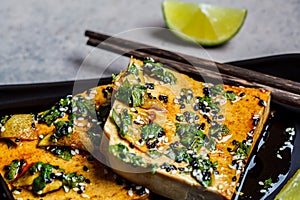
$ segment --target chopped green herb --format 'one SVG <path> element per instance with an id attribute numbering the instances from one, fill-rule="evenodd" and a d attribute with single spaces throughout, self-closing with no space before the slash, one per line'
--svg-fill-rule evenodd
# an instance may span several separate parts
<path id="1" fill-rule="evenodd" d="M 191 170 L 191 173 L 192 177 L 196 179 L 199 183 L 205 187 L 207 187 L 211 185 L 211 180 L 212 172 L 214 169 L 215 171 L 218 164 L 217 162 L 211 162 L 209 156 L 207 155 L 199 154 L 199 156 L 195 156 L 195 151 L 191 151 L 194 153 L 186 153 L 188 152 L 188 148 L 184 147 L 179 147 L 178 144 L 174 143 L 172 144 L 171 144 L 169 149 L 166 150 L 165 155 L 172 159 L 173 160 L 179 163 L 181 162 L 185 162 L 189 164 L 187 168 Z M 167 164 L 164 164 L 164 168 L 169 167 L 167 166 L 171 166 Z M 186 172 L 181 172 L 184 173 L 188 173 Z"/>
<path id="2" fill-rule="evenodd" d="M 234 101 L 236 98 L 236 96 L 234 92 L 233 91 L 229 91 L 225 92 L 223 88 L 222 84 L 218 84 L 214 86 L 211 89 L 212 94 L 215 95 L 222 95 L 227 99 L 231 101 Z"/>
<path id="3" fill-rule="evenodd" d="M 116 81 L 119 76 L 119 74 L 116 74 L 112 73 L 112 82 Z"/>
<path id="4" fill-rule="evenodd" d="M 228 134 L 229 132 L 229 131 L 228 127 L 224 124 L 219 124 L 216 122 L 215 121 L 215 125 L 210 127 L 209 131 L 209 135 L 212 137 L 216 138 L 217 139 L 221 139 L 223 136 Z"/>
<path id="5" fill-rule="evenodd" d="M 177 123 L 176 126 L 176 134 L 180 137 L 180 141 L 182 144 L 183 145 L 188 148 L 192 145 L 195 139 L 199 142 L 199 145 L 203 145 L 204 143 L 204 136 L 205 136 L 203 132 L 197 129 L 194 125 L 195 124 L 183 124 Z"/>
<path id="6" fill-rule="evenodd" d="M 119 115 L 113 108 L 112 113 L 112 115 L 113 119 L 117 126 L 119 130 L 119 134 L 123 139 L 129 130 L 129 125 L 133 124 L 132 123 L 132 115 L 128 113 L 127 109 L 124 109 Z"/>
<path id="7" fill-rule="evenodd" d="M 184 101 L 188 104 L 190 104 L 192 101 L 193 97 L 193 93 L 191 89 L 182 88 L 181 91 L 181 98 L 183 98 L 183 103 Z"/>
<path id="8" fill-rule="evenodd" d="M 160 63 L 148 62 L 144 62 L 145 64 L 143 65 L 144 71 L 144 73 L 148 74 L 148 75 L 157 79 L 164 82 L 165 83 L 169 83 L 172 85 L 174 85 L 176 81 L 176 78 L 173 73 L 170 72 L 165 70 L 164 65 Z"/>
<path id="9" fill-rule="evenodd" d="M 55 133 L 52 135 L 55 137 L 52 137 L 53 142 L 54 142 L 58 141 L 56 140 L 65 136 L 70 136 L 70 135 L 73 131 L 73 123 L 69 121 L 62 121 L 64 120 L 60 121 L 54 123 L 55 129 Z"/>
<path id="10" fill-rule="evenodd" d="M 151 165 L 151 174 L 155 174 L 156 172 L 159 167 L 157 164 L 153 164 L 155 165 Z"/>
<path id="11" fill-rule="evenodd" d="M 169 84 L 174 85 L 176 81 L 176 78 L 174 74 L 170 72 L 166 71 L 165 72 L 163 82 L 166 83 L 171 83 Z"/>
<path id="12" fill-rule="evenodd" d="M 159 134 L 160 133 L 164 130 L 163 129 L 159 124 L 155 123 L 150 123 L 152 124 L 145 125 L 140 128 L 141 130 L 141 138 L 146 141 L 150 139 L 157 138 Z"/>
<path id="13" fill-rule="evenodd" d="M 187 148 L 185 147 L 180 147 L 172 146 L 168 149 L 167 149 L 165 154 L 171 159 L 175 161 L 180 163 L 181 162 L 183 161 L 189 163 L 191 159 L 189 155 L 189 154 L 185 153 L 187 152 Z"/>
<path id="14" fill-rule="evenodd" d="M 72 97 L 70 96 L 65 97 L 67 98 L 62 99 L 55 105 L 51 107 L 51 109 L 45 111 L 37 115 L 37 119 L 39 123 L 43 123 L 49 125 L 47 126 L 51 126 L 53 122 L 54 122 L 59 118 L 65 117 L 64 116 L 64 114 L 67 113 L 71 115 L 72 111 Z"/>
<path id="15" fill-rule="evenodd" d="M 33 191 L 36 193 L 40 191 L 44 188 L 45 188 L 47 183 L 52 182 L 53 180 L 50 176 L 54 167 L 55 166 L 45 163 L 41 162 L 37 162 L 29 169 L 31 174 L 39 173 L 39 176 L 34 179 L 33 184 Z"/>
<path id="16" fill-rule="evenodd" d="M 73 99 L 72 103 L 73 109 L 74 107 L 76 111 L 74 111 L 73 115 L 78 118 L 81 117 L 85 117 L 93 115 L 95 112 L 95 105 L 94 100 L 91 99 L 87 99 L 81 96 L 77 96 Z"/>
<path id="17" fill-rule="evenodd" d="M 69 161 L 73 156 L 71 152 L 71 150 L 75 151 L 70 147 L 60 146 L 50 146 L 50 147 L 46 149 L 48 151 L 56 156 L 65 160 Z"/>
<path id="18" fill-rule="evenodd" d="M 248 144 L 244 142 L 240 142 L 236 141 L 233 151 L 237 157 L 238 156 L 241 159 L 245 159 L 247 158 L 249 154 L 251 149 L 251 145 L 248 145 Z"/>
<path id="19" fill-rule="evenodd" d="M 62 179 L 63 186 L 68 188 L 69 189 L 78 188 L 80 187 L 80 183 L 83 183 L 85 179 L 86 178 L 82 175 L 77 175 L 77 173 L 76 172 L 72 172 L 74 173 L 65 174 L 63 180 Z"/>
<path id="20" fill-rule="evenodd" d="M 8 182 L 9 182 L 13 181 L 22 170 L 22 168 L 25 164 L 25 161 L 23 160 L 19 160 L 15 159 L 17 160 L 13 160 L 11 164 L 4 167 L 5 172 L 6 171 L 4 176 Z"/>
<path id="21" fill-rule="evenodd" d="M 220 109 L 215 103 L 213 100 L 213 98 L 208 96 L 204 96 L 206 97 L 197 98 L 199 99 L 199 103 L 203 103 L 204 101 L 207 102 L 208 105 L 207 106 L 213 109 L 218 112 L 220 111 Z"/>
<path id="22" fill-rule="evenodd" d="M 193 163 L 193 169 L 191 173 L 194 178 L 199 182 L 200 182 L 202 186 L 207 187 L 211 185 L 212 181 L 211 174 L 210 170 L 216 168 L 216 166 L 219 164 L 216 162 L 211 162 L 209 159 L 205 158 L 198 158 L 200 157 L 196 158 L 192 161 Z"/>
<path id="23" fill-rule="evenodd" d="M 115 94 L 115 98 L 120 101 L 129 105 L 135 106 L 134 107 L 143 105 L 144 100 L 143 98 L 145 94 L 147 89 L 146 86 L 136 84 L 131 87 L 129 81 L 126 79 L 123 83 L 123 85 L 119 88 Z"/>
<path id="24" fill-rule="evenodd" d="M 184 121 L 184 118 L 182 114 L 177 114 L 176 116 L 176 120 L 181 122 Z"/>
<path id="25" fill-rule="evenodd" d="M 6 116 L 2 116 L 0 123 L 2 126 L 11 118 L 11 115 L 4 115 Z"/>
<path id="26" fill-rule="evenodd" d="M 155 159 L 161 156 L 163 154 L 156 150 L 149 150 L 148 152 L 147 150 L 147 154 L 150 158 Z"/>
<path id="27" fill-rule="evenodd" d="M 131 87 L 129 81 L 126 79 L 123 83 L 121 87 L 119 87 L 119 88 L 115 94 L 114 97 L 118 100 L 123 102 L 127 104 L 132 104 L 131 97 Z"/>
<path id="28" fill-rule="evenodd" d="M 224 93 L 224 97 L 229 100 L 232 101 L 234 101 L 236 98 L 236 96 L 234 92 L 228 91 Z"/>
<path id="29" fill-rule="evenodd" d="M 142 62 L 147 63 L 154 63 L 155 61 L 151 58 L 147 58 Z"/>
<path id="30" fill-rule="evenodd" d="M 216 141 L 215 140 L 211 138 L 205 137 L 205 141 L 204 145 L 206 148 L 207 149 L 210 151 L 212 151 L 216 150 Z"/>
<path id="31" fill-rule="evenodd" d="M 224 93 L 223 86 L 222 84 L 216 84 L 218 85 L 214 85 L 211 89 L 212 94 L 215 95 L 223 94 Z"/>
<path id="32" fill-rule="evenodd" d="M 144 102 L 144 98 L 143 98 L 145 94 L 147 89 L 146 87 L 141 85 L 135 84 L 134 86 L 133 84 L 132 91 L 132 103 L 134 107 L 142 106 Z"/>
<path id="33" fill-rule="evenodd" d="M 142 157 L 137 155 L 133 153 L 130 153 L 128 147 L 120 143 L 115 145 L 110 145 L 109 147 L 109 151 L 114 154 L 117 158 L 123 161 L 123 162 L 132 164 L 134 166 L 141 166 L 146 167 L 147 165 Z"/>
<path id="34" fill-rule="evenodd" d="M 263 183 L 263 187 L 264 189 L 268 189 L 272 187 L 273 183 L 273 182 L 272 178 L 268 178 L 270 179 L 266 179 Z"/>
<path id="35" fill-rule="evenodd" d="M 136 76 L 138 75 L 138 70 L 137 66 L 133 63 L 129 66 L 128 72 Z"/>

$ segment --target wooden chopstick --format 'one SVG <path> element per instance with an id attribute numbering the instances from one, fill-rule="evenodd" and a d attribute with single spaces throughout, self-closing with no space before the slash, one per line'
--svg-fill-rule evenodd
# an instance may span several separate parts
<path id="1" fill-rule="evenodd" d="M 290 80 L 274 76 L 251 70 L 227 64 L 222 64 L 215 62 L 203 59 L 193 56 L 180 53 L 171 52 L 166 50 L 158 49 L 152 46 L 140 43 L 127 40 L 120 38 L 112 37 L 108 35 L 87 30 L 85 33 L 85 35 L 92 39 L 95 39 L 101 42 L 107 40 L 107 42 L 120 46 L 126 47 L 133 50 L 138 49 L 142 52 L 148 53 L 150 55 L 156 55 L 156 56 L 173 60 L 184 63 L 189 63 L 195 66 L 215 71 L 216 66 L 221 73 L 230 75 L 253 82 L 259 83 L 294 93 L 300 94 L 300 83 Z"/>
<path id="2" fill-rule="evenodd" d="M 89 38 L 87 42 L 88 45 L 96 47 L 117 53 L 127 56 L 133 56 L 138 58 L 143 59 L 147 57 L 151 57 L 155 60 L 162 63 L 166 64 L 173 68 L 182 72 L 190 74 L 195 76 L 202 76 L 206 80 L 208 79 L 213 81 L 215 80 L 222 81 L 226 84 L 230 84 L 248 86 L 254 86 L 258 87 L 263 88 L 272 92 L 272 98 L 278 102 L 294 106 L 300 107 L 300 95 L 295 93 L 258 82 L 244 79 L 228 74 L 222 73 L 220 78 L 220 73 L 215 70 L 212 70 L 212 67 L 202 67 L 202 65 L 207 66 L 214 62 L 203 60 L 203 64 L 199 65 L 190 65 L 187 61 L 183 59 L 180 61 L 177 59 L 169 59 L 177 54 L 167 51 L 160 49 L 151 48 L 147 48 L 147 51 L 144 50 L 145 45 L 143 45 L 138 48 L 133 48 L 137 43 L 122 39 L 115 38 L 106 40 L 106 35 L 103 35 L 103 40 L 99 40 L 94 38 Z M 224 64 L 215 63 L 218 67 Z M 90 32 L 86 32 L 86 34 L 91 36 Z M 119 41 L 124 41 L 125 41 L 124 45 Z M 98 33 L 98 36 L 102 35 Z M 235 68 L 242 69 L 237 67 Z M 167 54 L 168 56 L 164 56 Z"/>

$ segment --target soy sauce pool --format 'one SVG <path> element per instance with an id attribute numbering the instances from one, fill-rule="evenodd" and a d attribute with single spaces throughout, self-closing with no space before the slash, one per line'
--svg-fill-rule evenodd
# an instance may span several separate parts
<path id="1" fill-rule="evenodd" d="M 271 109 L 277 111 L 272 111 L 266 124 L 260 140 L 256 145 L 249 162 L 244 173 L 239 180 L 240 185 L 237 189 L 237 194 L 232 199 L 236 200 L 253 199 L 273 199 L 287 177 L 291 168 L 292 158 L 292 153 L 294 149 L 294 144 L 296 136 L 295 123 L 296 113 L 287 111 L 276 105 L 272 105 Z M 271 180 L 270 184 L 263 184 Z"/>

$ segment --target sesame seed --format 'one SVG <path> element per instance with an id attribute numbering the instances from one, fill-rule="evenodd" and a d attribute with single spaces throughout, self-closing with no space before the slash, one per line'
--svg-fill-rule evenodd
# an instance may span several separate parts
<path id="1" fill-rule="evenodd" d="M 164 140 L 165 143 L 168 143 L 168 137 L 165 137 Z"/>
<path id="2" fill-rule="evenodd" d="M 76 155 L 76 152 L 74 150 L 72 150 L 70 151 L 71 155 L 74 155 L 72 156 Z"/>
<path id="3" fill-rule="evenodd" d="M 253 126 L 257 126 L 259 121 L 259 118 L 255 118 L 254 120 L 253 118 Z"/>
<path id="4" fill-rule="evenodd" d="M 242 91 L 239 95 L 239 97 L 245 97 L 247 95 L 243 92 Z"/>
<path id="5" fill-rule="evenodd" d="M 221 183 L 219 186 L 218 184 L 218 189 L 221 190 L 223 189 L 223 185 Z"/>
<path id="6" fill-rule="evenodd" d="M 85 125 L 82 123 L 78 123 L 77 126 L 82 127 Z"/>
<path id="7" fill-rule="evenodd" d="M 15 190 L 14 189 L 13 194 L 18 195 L 21 193 L 19 190 Z"/>
<path id="8" fill-rule="evenodd" d="M 266 193 L 268 191 L 266 189 L 262 189 L 261 188 L 260 193 Z"/>
<path id="9" fill-rule="evenodd" d="M 1 132 L 4 132 L 6 130 L 4 126 L 1 127 Z"/>
<path id="10" fill-rule="evenodd" d="M 60 172 L 54 174 L 56 175 L 54 176 L 58 177 L 64 175 Z"/>
<path id="11" fill-rule="evenodd" d="M 71 133 L 73 131 L 72 127 L 68 127 L 68 133 Z"/>
<path id="12" fill-rule="evenodd" d="M 268 104 L 263 100 L 260 100 L 258 104 L 263 107 L 264 107 Z"/>
<path id="13" fill-rule="evenodd" d="M 259 181 L 258 183 L 259 185 L 263 185 L 265 184 L 261 181 Z"/>
<path id="14" fill-rule="evenodd" d="M 234 182 L 237 180 L 236 176 L 233 176 L 232 178 L 232 182 L 233 180 Z"/>
<path id="15" fill-rule="evenodd" d="M 86 194 L 82 194 L 80 195 L 84 198 L 91 198 Z"/>
<path id="16" fill-rule="evenodd" d="M 138 190 L 142 188 L 142 186 L 136 186 L 135 189 Z"/>
<path id="17" fill-rule="evenodd" d="M 150 192 L 148 188 L 145 188 L 145 191 L 148 195 Z"/>
<path id="18" fill-rule="evenodd" d="M 226 191 L 229 196 L 231 193 L 231 192 L 228 188 Z"/>
<path id="19" fill-rule="evenodd" d="M 36 193 L 39 195 L 40 195 L 44 192 L 41 190 Z"/>
<path id="20" fill-rule="evenodd" d="M 232 169 L 236 169 L 233 165 L 229 164 L 228 163 L 228 167 Z"/>
<path id="21" fill-rule="evenodd" d="M 133 192 L 131 188 L 130 190 L 127 191 L 129 192 L 127 192 L 130 197 L 134 196 L 133 195 Z"/>
<path id="22" fill-rule="evenodd" d="M 87 172 L 89 171 L 88 167 L 87 166 L 83 166 L 83 170 Z"/>
<path id="23" fill-rule="evenodd" d="M 179 172 L 180 171 L 184 171 L 186 169 L 182 167 L 178 167 Z"/>

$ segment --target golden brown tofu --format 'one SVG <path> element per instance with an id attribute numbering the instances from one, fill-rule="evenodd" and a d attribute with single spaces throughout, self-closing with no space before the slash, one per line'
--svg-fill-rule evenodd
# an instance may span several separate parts
<path id="1" fill-rule="evenodd" d="M 88 181 L 84 182 L 85 186 L 85 191 L 81 194 L 74 189 L 67 192 L 62 188 L 48 193 L 43 197 L 34 194 L 31 190 L 27 190 L 28 187 L 20 187 L 23 185 L 22 180 L 10 183 L 10 188 L 15 187 L 22 190 L 18 192 L 20 190 L 14 190 L 13 194 L 16 200 L 17 198 L 30 199 L 45 199 L 54 200 L 63 198 L 66 199 L 92 199 L 96 200 L 101 199 L 113 199 L 117 200 L 122 199 L 136 199 L 147 198 L 147 195 L 141 196 L 133 192 L 133 196 L 128 196 L 128 189 L 125 188 L 126 184 L 117 184 L 116 182 L 114 173 L 108 168 L 95 159 L 90 160 L 88 154 L 82 154 L 76 155 L 69 161 L 67 161 L 57 157 L 41 148 L 36 148 L 38 141 L 24 141 L 22 146 L 7 148 L 7 144 L 3 141 L 0 141 L 0 149 L 1 153 L 0 160 L 1 165 L 0 168 L 0 173 L 4 176 L 4 166 L 9 165 L 14 159 L 24 159 L 27 163 L 29 165 L 33 163 L 40 162 L 49 163 L 56 166 L 59 166 L 64 169 L 66 173 L 76 172 L 84 176 Z"/>
<path id="2" fill-rule="evenodd" d="M 235 191 L 237 184 L 255 144 L 259 137 L 269 112 L 270 98 L 270 92 L 263 89 L 248 88 L 231 86 L 219 84 L 202 83 L 176 71 L 166 68 L 161 64 L 149 59 L 144 62 L 136 59 L 132 59 L 127 71 L 119 75 L 114 84 L 113 103 L 111 112 L 104 128 L 105 133 L 109 139 L 109 159 L 111 166 L 117 173 L 134 182 L 144 185 L 154 192 L 172 199 L 187 199 L 188 191 L 192 187 L 198 187 L 200 192 L 199 198 L 208 199 L 215 199 L 221 196 L 230 200 Z"/>
<path id="3" fill-rule="evenodd" d="M 1 132 L 0 145 L 0 172 L 9 183 L 9 185 L 15 198 L 30 199 L 47 199 L 51 200 L 58 199 L 95 199 L 148 199 L 149 191 L 139 195 L 135 188 L 120 178 L 106 166 L 86 152 L 87 149 L 92 150 L 90 141 L 93 140 L 86 135 L 92 126 L 87 124 L 93 122 L 90 120 L 78 118 L 83 116 L 76 115 L 77 123 L 74 124 L 72 132 L 59 138 L 57 132 L 58 127 L 54 123 L 65 121 L 72 122 L 69 118 L 70 114 L 66 109 L 66 104 L 61 111 L 57 118 L 53 118 L 53 123 L 50 119 L 50 112 L 46 111 L 39 113 L 35 120 L 33 115 L 29 114 L 25 114 L 13 115 L 7 119 Z M 80 109 L 84 109 L 84 106 L 90 105 L 94 109 L 98 111 L 103 106 L 109 105 L 110 91 L 104 92 L 111 85 L 104 85 L 92 89 L 88 92 L 76 95 L 92 102 L 86 102 L 81 105 Z M 42 162 L 41 166 L 45 165 L 53 180 L 47 182 L 45 186 L 40 189 L 42 190 L 34 191 L 34 181 L 43 173 L 41 169 L 35 173 L 32 173 L 32 166 Z M 86 179 L 76 187 L 70 188 L 63 177 L 73 173 L 82 176 Z M 71 147 L 72 158 L 68 160 L 51 152 L 56 150 L 60 147 L 66 148 Z M 21 160 L 22 164 L 18 164 L 18 169 L 12 180 L 8 180 L 7 170 L 13 167 L 6 167 L 13 163 Z M 101 112 L 97 117 L 104 117 L 105 113 Z M 7 143 L 9 138 L 16 144 Z M 51 110 L 53 114 L 60 108 Z M 75 107 L 68 107 L 74 111 Z M 59 104 L 64 104 L 62 99 Z M 132 189 L 127 188 L 132 187 Z"/>

